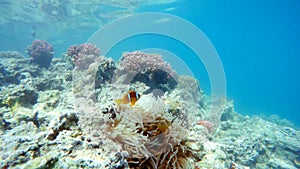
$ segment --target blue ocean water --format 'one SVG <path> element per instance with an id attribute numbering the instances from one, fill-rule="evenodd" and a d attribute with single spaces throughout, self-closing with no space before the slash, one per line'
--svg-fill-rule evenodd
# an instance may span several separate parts
<path id="1" fill-rule="evenodd" d="M 200 1 L 192 0 L 179 0 L 171 3 L 142 6 L 137 8 L 135 12 L 162 12 L 178 16 L 192 23 L 205 33 L 211 41 L 216 49 L 224 66 L 227 83 L 227 97 L 235 101 L 235 108 L 239 113 L 251 115 L 262 113 L 266 115 L 272 114 L 276 114 L 283 118 L 289 119 L 300 126 L 299 107 L 300 84 L 299 67 L 300 60 L 299 55 L 300 33 L 300 1 L 296 0 L 282 1 L 284 0 L 275 0 L 261 1 L 257 0 L 249 2 L 231 0 L 227 1 L 205 0 Z M 39 23 L 24 24 L 13 22 L 1 26 L 1 31 L 0 50 L 16 50 L 23 53 L 26 49 L 26 45 L 31 43 L 34 38 L 42 38 L 53 44 L 56 52 L 55 57 L 61 57 L 61 52 L 65 52 L 70 45 L 84 43 L 98 28 L 96 27 L 87 29 L 79 33 L 70 27 L 70 30 L 61 34 L 56 33 L 56 30 L 49 30 L 47 35 L 38 32 L 37 37 L 32 37 L 32 28 L 45 27 Z M 188 47 L 170 38 L 153 35 L 142 35 L 128 38 L 117 45 L 108 55 L 119 56 L 121 52 L 126 51 L 138 50 L 145 48 L 161 48 L 171 51 L 182 58 L 190 68 L 198 79 L 205 93 L 210 94 L 210 87 L 209 78 L 205 69 L 201 62 L 196 59 L 197 57 Z"/>
<path id="2" fill-rule="evenodd" d="M 231 0 L 227 1 L 205 0 L 200 1 L 179 1 L 173 4 L 173 10 L 169 11 L 170 7 L 166 5 L 158 7 L 156 6 L 141 9 L 141 11 L 165 10 L 166 12 L 186 19 L 194 24 L 205 33 L 212 42 L 218 53 L 222 61 L 225 71 L 227 83 L 227 96 L 235 101 L 235 108 L 239 113 L 252 115 L 262 113 L 266 115 L 275 114 L 279 116 L 290 120 L 299 126 L 300 124 L 300 109 L 299 105 L 300 101 L 299 97 L 300 93 L 300 65 L 299 49 L 300 39 L 300 1 L 295 0 L 285 1 L 280 0 L 268 1 L 237 1 Z M 205 92 L 210 91 L 206 75 L 198 75 L 201 85 Z M 192 70 L 197 70 L 199 63 L 191 64 Z"/>

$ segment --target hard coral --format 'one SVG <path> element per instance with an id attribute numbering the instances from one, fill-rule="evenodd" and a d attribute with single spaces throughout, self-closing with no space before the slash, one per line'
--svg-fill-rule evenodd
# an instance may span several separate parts
<path id="1" fill-rule="evenodd" d="M 100 49 L 95 46 L 97 45 L 92 44 L 88 44 L 89 43 L 85 44 L 81 44 L 80 46 L 80 50 L 81 49 L 79 53 L 79 57 L 81 55 L 94 55 L 95 57 L 100 55 Z"/>
<path id="2" fill-rule="evenodd" d="M 67 56 L 68 56 L 72 57 L 73 63 L 79 68 L 86 68 L 92 63 L 96 61 L 97 57 L 99 57 L 100 53 L 100 49 L 96 47 L 96 45 L 86 43 L 88 44 L 74 45 L 69 47 L 68 49 Z"/>
<path id="3" fill-rule="evenodd" d="M 74 57 L 78 55 L 80 51 L 81 47 L 78 45 L 73 45 L 69 47 L 67 52 L 67 56 L 69 56 L 73 58 Z"/>
<path id="4" fill-rule="evenodd" d="M 139 81 L 144 83 L 151 87 L 147 93 L 148 93 L 155 89 L 158 89 L 164 91 L 169 91 L 175 87 L 177 83 L 176 82 L 177 77 L 176 73 L 167 62 L 164 61 L 161 55 L 144 53 L 139 51 L 133 52 L 127 52 L 123 53 L 122 58 L 120 64 L 120 70 L 121 74 L 125 74 L 127 76 L 124 82 L 127 83 L 135 82 Z"/>
<path id="5" fill-rule="evenodd" d="M 43 40 L 34 40 L 31 45 L 27 48 L 26 53 L 31 57 L 32 57 L 33 62 L 37 63 L 40 67 L 44 67 L 47 68 L 49 67 L 54 54 L 54 53 L 52 45 L 47 42 Z"/>
<path id="6" fill-rule="evenodd" d="M 153 54 L 149 54 L 138 51 L 133 51 L 135 52 L 124 52 L 122 56 L 121 66 L 123 69 L 124 70 L 129 73 L 135 74 L 147 71 L 153 71 L 162 70 L 172 75 L 176 73 L 175 72 L 168 63 L 164 61 L 161 55 Z"/>

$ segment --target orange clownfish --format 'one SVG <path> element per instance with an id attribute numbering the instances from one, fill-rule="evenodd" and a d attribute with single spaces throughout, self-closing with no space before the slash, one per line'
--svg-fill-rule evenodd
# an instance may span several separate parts
<path id="1" fill-rule="evenodd" d="M 115 101 L 117 105 L 124 104 L 128 104 L 129 102 L 132 107 L 136 102 L 137 102 L 140 97 L 140 93 L 139 95 L 136 91 L 132 90 L 131 90 L 127 93 L 126 93 L 122 99 L 116 99 Z"/>

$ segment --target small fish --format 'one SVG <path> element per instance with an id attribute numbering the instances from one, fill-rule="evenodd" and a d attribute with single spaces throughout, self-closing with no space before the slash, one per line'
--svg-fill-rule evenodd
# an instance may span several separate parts
<path id="1" fill-rule="evenodd" d="M 133 90 L 130 90 L 130 91 L 126 93 L 122 99 L 116 99 L 115 101 L 117 105 L 124 104 L 128 104 L 129 102 L 132 107 L 136 102 L 137 102 L 140 97 L 140 94 Z"/>

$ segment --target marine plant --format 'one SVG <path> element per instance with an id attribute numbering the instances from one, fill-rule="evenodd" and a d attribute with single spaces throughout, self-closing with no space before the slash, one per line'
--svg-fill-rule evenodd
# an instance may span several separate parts
<path id="1" fill-rule="evenodd" d="M 52 45 L 47 42 L 44 40 L 34 40 L 31 45 L 27 48 L 26 53 L 31 57 L 33 62 L 37 64 L 41 67 L 49 68 L 49 67 L 51 63 L 52 57 L 53 59 L 54 51 Z"/>

